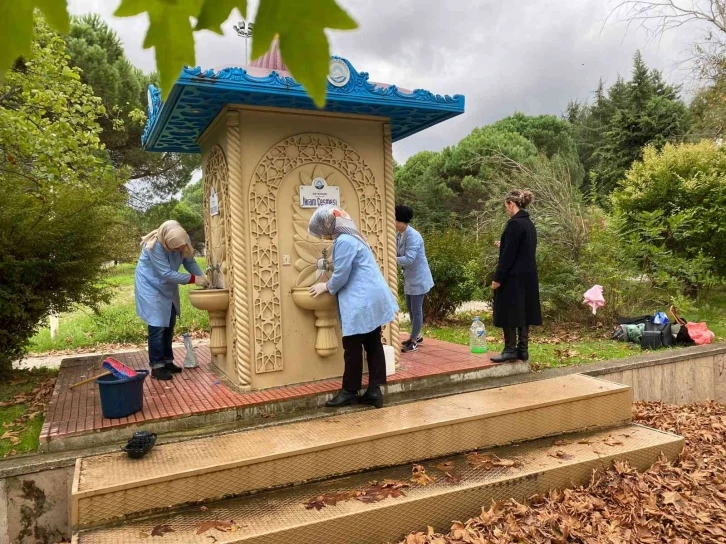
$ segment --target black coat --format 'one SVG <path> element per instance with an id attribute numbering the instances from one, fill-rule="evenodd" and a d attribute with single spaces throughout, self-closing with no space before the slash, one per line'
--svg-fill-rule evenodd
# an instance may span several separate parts
<path id="1" fill-rule="evenodd" d="M 493 280 L 502 285 L 494 291 L 493 320 L 496 327 L 520 327 L 542 324 L 536 256 L 537 236 L 535 227 L 526 211 L 521 210 L 509 220 L 500 240 L 499 261 Z"/>

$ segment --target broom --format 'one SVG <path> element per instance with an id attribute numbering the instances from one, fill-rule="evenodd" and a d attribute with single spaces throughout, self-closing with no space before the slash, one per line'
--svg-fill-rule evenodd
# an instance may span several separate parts
<path id="1" fill-rule="evenodd" d="M 98 379 L 100 377 L 111 374 L 120 379 L 127 379 L 137 376 L 137 372 L 133 369 L 125 365 L 119 361 L 111 357 L 107 357 L 103 362 L 102 367 L 107 371 L 103 373 L 76 383 L 70 386 L 71 389 Z"/>

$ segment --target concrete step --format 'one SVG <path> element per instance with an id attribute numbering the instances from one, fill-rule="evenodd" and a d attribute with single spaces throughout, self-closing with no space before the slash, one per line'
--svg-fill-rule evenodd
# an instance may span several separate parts
<path id="1" fill-rule="evenodd" d="M 515 499 L 523 501 L 535 494 L 586 483 L 595 469 L 608 467 L 616 460 L 627 461 L 640 470 L 645 470 L 662 455 L 675 460 L 685 443 L 681 437 L 636 425 L 628 425 L 615 429 L 568 435 L 566 445 L 549 438 L 492 450 L 499 458 L 517 462 L 516 467 L 473 468 L 465 455 L 424 462 L 427 474 L 436 481 L 424 486 L 410 482 L 412 466 L 406 465 L 214 503 L 205 510 L 196 505 L 169 515 L 126 522 L 120 526 L 94 529 L 74 534 L 73 544 L 148 544 L 148 537 L 156 527 L 165 525 L 173 531 L 163 534 L 164 544 L 222 543 L 273 544 L 376 543 L 395 542 L 410 531 L 426 530 L 428 524 L 439 530 L 447 529 L 454 519 L 465 520 L 476 515 L 493 500 Z M 373 481 L 391 480 L 410 483 L 410 487 L 402 490 L 405 495 L 368 503 L 353 498 L 317 509 L 305 507 L 306 503 L 324 495 L 331 496 L 337 493 L 364 492 Z M 234 525 L 225 533 L 213 528 L 203 532 L 204 524 L 216 520 L 233 521 Z M 452 468 L 445 467 L 458 481 L 448 480 L 436 464 L 450 460 Z"/>
<path id="2" fill-rule="evenodd" d="M 186 504 L 206 501 L 373 469 L 569 432 L 619 425 L 631 419 L 631 391 L 629 387 L 581 375 L 572 375 L 554 379 L 456 395 L 373 410 L 337 413 L 326 418 L 158 446 L 142 460 L 134 461 L 122 453 L 78 459 L 72 491 L 72 522 L 74 527 L 86 527 Z"/>

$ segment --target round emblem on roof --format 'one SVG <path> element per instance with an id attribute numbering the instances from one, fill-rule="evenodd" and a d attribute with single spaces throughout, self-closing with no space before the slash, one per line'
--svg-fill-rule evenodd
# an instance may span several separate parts
<path id="1" fill-rule="evenodd" d="M 329 65 L 329 74 L 327 78 L 332 85 L 336 87 L 343 87 L 350 81 L 350 70 L 346 62 L 340 59 L 331 59 Z"/>

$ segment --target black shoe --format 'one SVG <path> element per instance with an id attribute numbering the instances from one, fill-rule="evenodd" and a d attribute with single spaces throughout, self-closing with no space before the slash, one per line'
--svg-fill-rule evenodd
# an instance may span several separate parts
<path id="1" fill-rule="evenodd" d="M 416 342 L 408 341 L 402 345 L 402 347 L 401 351 L 404 353 L 410 352 L 414 352 L 418 350 L 418 346 Z"/>
<path id="2" fill-rule="evenodd" d="M 153 368 L 151 375 L 153 379 L 164 381 L 172 380 L 173 376 L 171 372 L 168 371 L 166 367 L 162 367 L 158 368 Z"/>
<path id="3" fill-rule="evenodd" d="M 518 360 L 518 353 L 515 351 L 508 351 L 504 350 L 499 356 L 492 357 L 490 360 L 495 363 L 502 363 L 507 362 L 514 361 Z"/>
<path id="4" fill-rule="evenodd" d="M 361 404 L 365 404 L 370 405 L 376 408 L 383 408 L 383 394 L 381 390 L 380 386 L 373 386 L 369 387 L 359 401 Z"/>
<path id="5" fill-rule="evenodd" d="M 528 355 L 528 351 L 518 351 L 517 354 L 517 359 L 523 361 L 528 361 L 529 357 Z"/>
<path id="6" fill-rule="evenodd" d="M 424 337 L 422 335 L 418 335 L 420 336 L 416 339 L 416 343 L 419 344 L 423 343 L 424 341 Z"/>
<path id="7" fill-rule="evenodd" d="M 334 407 L 334 408 L 352 405 L 357 398 L 357 392 L 350 392 L 346 390 L 342 389 L 332 399 L 326 402 L 325 406 L 328 407 Z"/>
<path id="8" fill-rule="evenodd" d="M 164 368 L 169 372 L 173 374 L 176 373 L 180 373 L 184 370 L 183 369 L 177 366 L 172 362 L 167 362 Z"/>

